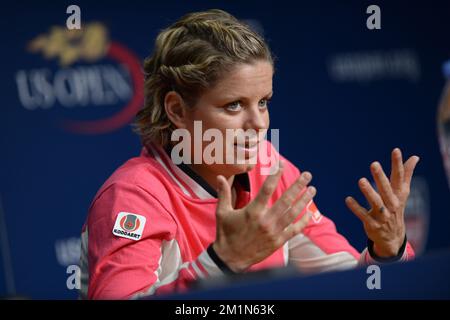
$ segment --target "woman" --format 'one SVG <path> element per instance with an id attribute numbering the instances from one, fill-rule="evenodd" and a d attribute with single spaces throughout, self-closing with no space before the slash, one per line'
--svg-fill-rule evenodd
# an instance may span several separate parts
<path id="1" fill-rule="evenodd" d="M 82 234 L 82 296 L 90 298 L 130 298 L 185 289 L 195 279 L 281 266 L 292 263 L 304 272 L 318 272 L 351 268 L 360 264 L 411 259 L 414 254 L 406 239 L 403 215 L 411 179 L 418 157 L 414 156 L 403 164 L 400 149 L 392 152 L 392 172 L 390 181 L 377 161 L 370 166 L 379 191 L 375 191 L 366 179 L 361 179 L 360 188 L 372 207 L 367 211 L 351 197 L 346 199 L 347 205 L 362 221 L 369 240 L 367 249 L 360 254 L 337 231 L 332 221 L 321 215 L 312 200 L 317 190 L 308 185 L 312 178 L 309 172 L 301 172 L 290 162 L 277 154 L 271 144 L 262 138 L 269 125 L 268 102 L 272 95 L 273 60 L 268 46 L 259 35 L 227 13 L 219 10 L 188 14 L 158 35 L 153 55 L 145 60 L 145 105 L 137 116 L 136 127 L 144 146 L 140 156 L 129 160 L 112 174 L 94 197 Z M 200 134 L 215 132 L 215 137 L 225 137 L 213 153 L 206 138 L 197 143 L 188 138 L 197 135 L 199 122 L 201 126 Z M 279 158 L 271 175 L 263 174 L 263 157 Z"/>

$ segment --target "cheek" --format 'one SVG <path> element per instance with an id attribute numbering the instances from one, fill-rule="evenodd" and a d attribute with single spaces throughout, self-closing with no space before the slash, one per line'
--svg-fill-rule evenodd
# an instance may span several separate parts
<path id="1" fill-rule="evenodd" d="M 266 127 L 267 129 L 270 125 L 270 118 L 269 111 L 267 111 L 265 117 Z"/>
<path id="2" fill-rule="evenodd" d="M 223 116 L 216 108 L 210 107 L 208 108 L 199 108 L 195 110 L 192 114 L 191 119 L 193 121 L 201 121 L 202 126 L 204 129 L 215 128 L 219 128 L 223 125 L 224 121 L 223 120 Z"/>
<path id="3" fill-rule="evenodd" d="M 242 123 L 238 116 L 227 116 L 222 113 L 218 112 L 216 114 L 204 116 L 200 119 L 202 122 L 203 131 L 213 128 L 217 129 L 224 133 L 225 133 L 226 129 L 237 129 L 242 127 Z"/>

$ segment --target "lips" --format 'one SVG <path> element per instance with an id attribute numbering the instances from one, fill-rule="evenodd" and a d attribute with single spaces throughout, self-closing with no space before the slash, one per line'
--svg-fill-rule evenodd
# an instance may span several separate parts
<path id="1" fill-rule="evenodd" d="M 255 140 L 251 140 L 253 141 L 247 141 L 244 143 L 239 143 L 238 145 L 237 141 L 234 145 L 235 149 L 236 149 L 238 158 L 243 157 L 245 158 L 243 159 L 247 159 L 255 157 L 258 151 L 258 147 L 259 141 Z"/>
<path id="2" fill-rule="evenodd" d="M 257 146 L 259 142 L 255 141 L 257 142 L 247 142 L 243 144 L 241 144 L 235 143 L 234 145 L 241 148 L 251 149 L 257 147 Z"/>
<path id="3" fill-rule="evenodd" d="M 238 144 L 238 141 L 234 142 L 234 145 L 237 146 L 244 148 L 252 148 L 257 146 L 257 145 L 261 142 L 257 140 L 259 139 L 246 139 L 246 141 L 244 143 L 240 142 Z"/>

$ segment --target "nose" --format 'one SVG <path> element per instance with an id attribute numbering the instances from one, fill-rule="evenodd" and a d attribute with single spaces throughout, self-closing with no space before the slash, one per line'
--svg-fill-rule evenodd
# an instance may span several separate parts
<path id="1" fill-rule="evenodd" d="M 269 125 L 269 118 L 268 111 L 266 110 L 262 110 L 256 105 L 249 108 L 247 110 L 246 119 L 245 121 L 244 130 L 252 129 L 258 131 L 267 129 Z"/>

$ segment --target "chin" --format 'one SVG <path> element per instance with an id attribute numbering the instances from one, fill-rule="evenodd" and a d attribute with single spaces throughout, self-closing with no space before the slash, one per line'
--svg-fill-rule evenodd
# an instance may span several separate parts
<path id="1" fill-rule="evenodd" d="M 252 170 L 256 165 L 257 164 L 244 164 L 240 165 L 236 165 L 236 169 L 237 167 L 240 171 L 240 173 L 248 172 Z"/>
<path id="2" fill-rule="evenodd" d="M 217 173 L 226 177 L 230 177 L 231 176 L 240 174 L 251 171 L 251 170 L 257 165 L 252 163 L 250 164 L 227 164 L 219 165 L 216 169 Z"/>

